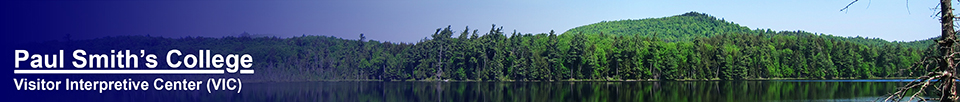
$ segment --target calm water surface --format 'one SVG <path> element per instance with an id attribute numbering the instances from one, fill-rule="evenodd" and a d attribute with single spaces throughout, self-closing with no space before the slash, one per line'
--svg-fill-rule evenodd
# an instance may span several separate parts
<path id="1" fill-rule="evenodd" d="M 119 101 L 146 101 L 140 98 L 154 98 L 154 96 L 162 96 L 166 98 L 146 99 L 150 101 L 300 101 L 343 102 L 489 102 L 585 102 L 622 101 L 671 102 L 719 102 L 796 101 L 873 101 L 892 91 L 897 87 L 906 84 L 909 80 L 780 80 L 778 81 L 665 81 L 643 82 L 308 82 L 286 83 L 246 83 L 241 94 L 231 93 L 179 92 L 108 93 L 95 96 L 84 96 L 90 98 L 104 98 L 115 95 L 130 96 L 129 100 Z"/>

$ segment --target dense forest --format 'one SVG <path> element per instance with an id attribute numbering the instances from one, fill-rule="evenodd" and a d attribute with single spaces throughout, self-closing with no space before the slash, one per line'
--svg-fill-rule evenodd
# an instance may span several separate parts
<path id="1" fill-rule="evenodd" d="M 600 22 L 575 28 L 561 34 L 554 32 L 534 34 L 508 33 L 496 25 L 484 33 L 468 27 L 458 31 L 450 27 L 440 28 L 429 37 L 415 43 L 401 43 L 366 40 L 363 34 L 359 34 L 360 39 L 345 39 L 327 36 L 316 36 L 308 35 L 287 38 L 269 37 L 231 36 L 218 38 L 200 37 L 169 38 L 146 36 L 123 36 L 71 41 L 47 42 L 20 46 L 48 46 L 52 49 L 83 48 L 89 52 L 128 48 L 143 49 L 148 51 L 166 51 L 173 48 L 188 52 L 207 48 L 217 53 L 248 53 L 254 56 L 257 73 L 244 80 L 278 81 L 363 80 L 569 80 L 718 80 L 732 80 L 774 78 L 807 78 L 812 79 L 863 78 L 916 76 L 926 68 L 907 69 L 923 57 L 931 55 L 928 49 L 933 41 L 925 40 L 910 42 L 890 42 L 875 38 L 843 37 L 799 31 L 776 31 L 758 29 L 754 30 L 701 13 L 693 12 L 669 17 Z"/>

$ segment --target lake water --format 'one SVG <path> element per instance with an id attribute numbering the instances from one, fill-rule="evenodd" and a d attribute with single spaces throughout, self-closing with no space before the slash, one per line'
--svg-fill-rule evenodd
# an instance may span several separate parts
<path id="1" fill-rule="evenodd" d="M 616 101 L 675 102 L 714 102 L 718 101 L 735 102 L 781 101 L 873 101 L 911 80 L 782 80 L 780 81 L 664 81 L 642 82 L 307 82 L 285 83 L 246 83 L 241 94 L 231 93 L 182 92 L 148 92 L 138 93 L 122 92 L 106 93 L 81 97 L 99 99 L 114 99 L 118 96 L 127 96 L 119 101 L 253 101 L 257 102 L 268 101 L 295 101 L 348 102 L 467 102 L 573 102 Z"/>

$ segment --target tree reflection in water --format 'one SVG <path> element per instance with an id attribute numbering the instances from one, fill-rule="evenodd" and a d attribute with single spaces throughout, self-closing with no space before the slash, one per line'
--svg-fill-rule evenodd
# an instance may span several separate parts
<path id="1" fill-rule="evenodd" d="M 511 102 L 518 101 L 522 102 L 537 101 L 560 102 L 637 101 L 660 102 L 677 102 L 692 101 L 696 102 L 731 101 L 773 101 L 848 100 L 873 101 L 873 97 L 881 96 L 904 84 L 903 82 L 832 82 L 806 81 L 802 82 L 788 81 L 655 81 L 651 82 L 309 82 L 287 83 L 249 83 L 245 85 L 242 93 L 217 92 L 213 93 L 199 92 L 176 92 L 154 91 L 132 92 L 106 92 L 102 94 L 75 94 L 79 95 L 90 95 L 80 97 L 98 100 L 103 99 L 117 99 L 121 101 L 269 101 L 312 101 L 335 102 L 422 102 L 426 101 L 449 102 Z M 129 98 L 115 98 L 122 96 Z"/>

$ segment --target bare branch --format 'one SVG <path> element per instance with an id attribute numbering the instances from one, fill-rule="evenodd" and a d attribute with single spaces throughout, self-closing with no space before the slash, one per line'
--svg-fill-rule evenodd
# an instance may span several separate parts
<path id="1" fill-rule="evenodd" d="M 849 8 L 849 6 L 850 6 L 858 1 L 859 0 L 855 0 L 853 1 L 840 10 L 841 11 L 843 11 Z"/>
<path id="2" fill-rule="evenodd" d="M 906 4 L 906 8 L 908 12 L 908 14 L 911 14 L 911 12 L 909 8 L 909 0 L 904 0 L 906 1 L 905 6 Z"/>

